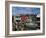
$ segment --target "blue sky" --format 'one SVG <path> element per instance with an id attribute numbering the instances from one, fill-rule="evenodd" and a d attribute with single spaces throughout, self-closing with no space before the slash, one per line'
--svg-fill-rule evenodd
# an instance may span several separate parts
<path id="1" fill-rule="evenodd" d="M 14 16 L 20 14 L 36 14 L 36 15 L 40 14 L 40 8 L 32 7 L 34 8 L 30 7 L 12 7 L 12 15 Z"/>

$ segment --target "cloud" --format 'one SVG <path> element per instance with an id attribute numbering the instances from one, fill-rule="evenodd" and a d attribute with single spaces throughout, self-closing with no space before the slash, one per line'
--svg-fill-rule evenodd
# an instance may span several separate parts
<path id="1" fill-rule="evenodd" d="M 39 14 L 40 12 L 40 8 L 36 8 L 26 7 L 12 7 L 12 15 L 23 14 Z"/>

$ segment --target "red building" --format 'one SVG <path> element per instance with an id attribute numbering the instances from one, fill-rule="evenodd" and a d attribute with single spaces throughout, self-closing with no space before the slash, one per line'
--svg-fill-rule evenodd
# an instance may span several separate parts
<path id="1" fill-rule="evenodd" d="M 23 21 L 29 18 L 27 17 L 29 16 L 21 16 L 21 20 Z"/>

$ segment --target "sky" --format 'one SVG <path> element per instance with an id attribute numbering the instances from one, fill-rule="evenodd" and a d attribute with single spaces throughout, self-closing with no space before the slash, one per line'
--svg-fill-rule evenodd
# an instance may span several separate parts
<path id="1" fill-rule="evenodd" d="M 33 14 L 37 15 L 40 14 L 40 8 L 32 7 L 12 7 L 12 15 L 15 16 L 19 14 Z"/>

